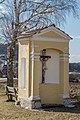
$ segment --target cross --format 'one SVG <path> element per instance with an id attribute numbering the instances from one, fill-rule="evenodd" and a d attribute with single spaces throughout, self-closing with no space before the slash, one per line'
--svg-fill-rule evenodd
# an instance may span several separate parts
<path id="1" fill-rule="evenodd" d="M 46 49 L 43 49 L 42 51 L 42 55 L 40 55 L 40 59 L 42 63 L 42 83 L 46 82 L 45 81 L 45 73 L 47 69 L 46 66 L 46 61 L 52 57 L 50 56 L 46 56 Z"/>

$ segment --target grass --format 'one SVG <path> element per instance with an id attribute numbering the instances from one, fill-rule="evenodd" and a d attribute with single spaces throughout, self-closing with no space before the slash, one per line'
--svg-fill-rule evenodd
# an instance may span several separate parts
<path id="1" fill-rule="evenodd" d="M 62 120 L 80 120 L 80 106 L 78 103 L 77 107 L 73 108 L 58 107 L 48 108 L 43 109 L 39 111 L 37 110 L 29 110 L 20 108 L 20 106 L 15 106 L 15 103 L 13 102 L 7 102 L 7 96 L 5 95 L 5 91 L 2 89 L 0 89 L 0 120 L 59 120 L 57 119 Z"/>

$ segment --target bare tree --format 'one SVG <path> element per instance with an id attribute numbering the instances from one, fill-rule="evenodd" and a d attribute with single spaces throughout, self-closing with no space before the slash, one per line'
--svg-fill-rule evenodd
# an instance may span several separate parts
<path id="1" fill-rule="evenodd" d="M 5 1 L 6 0 L 0 0 L 0 4 Z"/>
<path id="2" fill-rule="evenodd" d="M 1 23 L 0 25 L 2 29 L 1 28 L 2 35 L 8 42 L 8 52 L 7 63 L 8 67 L 7 78 L 7 85 L 12 86 L 13 86 L 13 67 L 14 49 L 17 42 L 17 38 L 21 33 L 25 31 L 28 32 L 36 27 L 44 26 L 49 25 L 54 23 L 57 24 L 63 23 L 66 19 L 66 15 L 69 14 L 73 14 L 74 17 L 78 17 L 78 11 L 79 9 L 77 0 L 7 0 L 1 5 L 5 8 L 5 12 L 3 13 L 2 11 L 1 18 L 2 18 L 0 23 Z"/>

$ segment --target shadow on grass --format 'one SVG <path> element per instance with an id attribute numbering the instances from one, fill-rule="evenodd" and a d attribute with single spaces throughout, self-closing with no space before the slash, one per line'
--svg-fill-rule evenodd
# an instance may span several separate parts
<path id="1" fill-rule="evenodd" d="M 71 108 L 65 107 L 64 105 L 54 106 L 42 106 L 42 108 L 41 109 L 37 109 L 37 110 L 42 111 L 55 112 L 62 112 L 71 113 L 75 113 L 80 114 L 80 101 L 79 103 L 75 103 L 75 107 Z M 15 100 L 6 100 L 6 102 L 11 102 L 9 103 L 14 102 L 15 102 Z M 35 108 L 35 110 L 36 110 L 36 109 Z"/>
<path id="2" fill-rule="evenodd" d="M 69 108 L 62 106 L 64 105 L 56 106 L 42 106 L 41 110 L 43 111 L 54 112 L 61 112 L 74 113 L 80 114 L 80 102 L 76 103 L 75 102 L 75 107 L 73 108 Z M 0 99 L 1 101 L 5 101 L 8 102 L 9 105 L 9 101 L 11 103 L 13 102 L 14 104 L 15 100 L 10 101 L 10 100 L 8 100 L 4 90 L 0 90 Z"/>
<path id="3" fill-rule="evenodd" d="M 42 107 L 43 111 L 54 112 L 61 112 L 74 113 L 80 114 L 80 103 L 76 103 L 74 108 L 69 108 L 62 105 L 60 106 L 49 106 L 43 107 L 45 106 Z"/>
<path id="4" fill-rule="evenodd" d="M 15 100 L 6 100 L 6 102 L 15 102 Z"/>

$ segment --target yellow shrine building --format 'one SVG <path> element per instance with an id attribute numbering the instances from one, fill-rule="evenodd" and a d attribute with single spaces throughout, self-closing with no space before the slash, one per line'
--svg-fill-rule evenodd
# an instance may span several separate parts
<path id="1" fill-rule="evenodd" d="M 31 108 L 39 108 L 43 105 L 58 104 L 65 104 L 65 101 L 70 99 L 69 94 L 69 42 L 71 38 L 70 36 L 63 31 L 58 28 L 54 25 L 49 25 L 51 26 L 43 27 L 34 30 L 23 34 L 18 39 L 19 47 L 19 51 L 18 70 L 18 98 L 20 102 L 21 107 L 33 109 Z"/>

